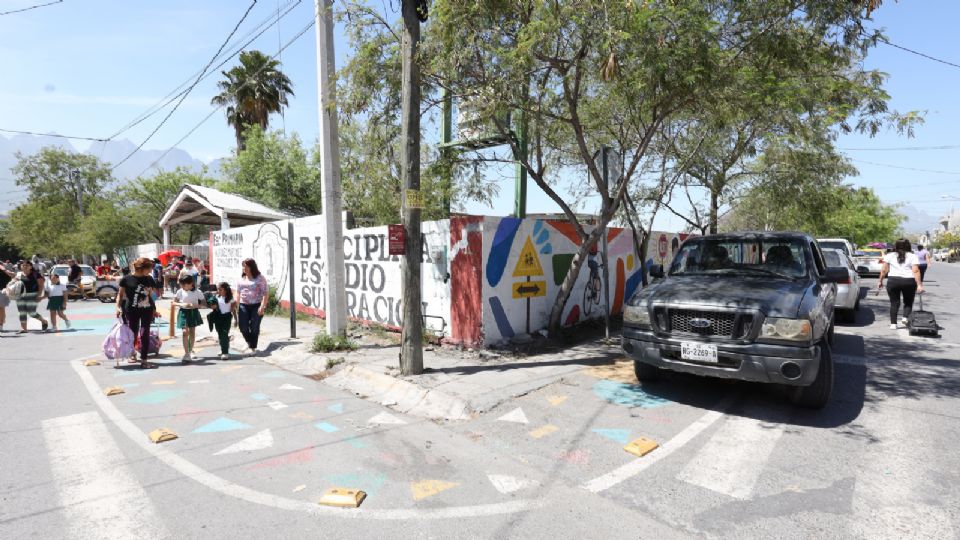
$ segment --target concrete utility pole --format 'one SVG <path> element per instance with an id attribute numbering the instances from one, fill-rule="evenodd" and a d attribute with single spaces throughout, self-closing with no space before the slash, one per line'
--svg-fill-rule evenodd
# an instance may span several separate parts
<path id="1" fill-rule="evenodd" d="M 69 175 L 74 184 L 77 203 L 80 216 L 84 216 L 83 198 L 82 191 L 82 186 L 79 169 L 70 169 Z"/>
<path id="2" fill-rule="evenodd" d="M 403 316 L 400 364 L 402 374 L 407 375 L 423 373 L 423 355 L 422 346 L 423 324 L 421 302 L 421 217 L 422 199 L 420 195 L 420 72 L 416 60 L 417 48 L 420 37 L 420 21 L 417 11 L 417 0 L 402 0 L 402 13 L 404 24 L 404 32 L 402 39 L 402 136 L 403 143 L 402 158 L 402 180 L 404 188 L 402 206 L 402 222 L 405 233 L 405 255 L 401 258 Z"/>
<path id="3" fill-rule="evenodd" d="M 324 256 L 327 277 L 326 300 L 326 328 L 328 335 L 345 335 L 347 323 L 345 290 L 341 200 L 342 196 L 336 101 L 336 89 L 332 76 L 335 72 L 335 66 L 332 9 L 333 0 L 315 0 L 319 108 L 322 199 L 326 238 Z"/>

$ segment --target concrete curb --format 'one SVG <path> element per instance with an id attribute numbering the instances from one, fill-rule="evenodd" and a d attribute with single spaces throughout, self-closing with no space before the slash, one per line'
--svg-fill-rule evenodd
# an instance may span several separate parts
<path id="1" fill-rule="evenodd" d="M 322 381 L 326 384 L 352 392 L 362 397 L 392 408 L 400 412 L 431 419 L 454 420 L 466 420 L 472 418 L 473 412 L 466 401 L 437 390 L 426 390 L 412 383 L 397 379 L 389 375 L 371 370 L 355 364 L 348 364 Z"/>

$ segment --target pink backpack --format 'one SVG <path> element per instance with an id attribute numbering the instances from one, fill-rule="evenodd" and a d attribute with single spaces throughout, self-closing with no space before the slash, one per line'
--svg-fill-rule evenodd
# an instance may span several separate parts
<path id="1" fill-rule="evenodd" d="M 103 341 L 102 350 L 106 358 L 118 360 L 126 358 L 132 355 L 134 351 L 135 336 L 128 326 L 122 322 L 122 320 L 118 319 Z"/>

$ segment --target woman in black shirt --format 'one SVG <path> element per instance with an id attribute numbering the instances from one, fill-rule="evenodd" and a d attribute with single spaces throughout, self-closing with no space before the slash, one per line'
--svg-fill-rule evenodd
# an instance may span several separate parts
<path id="1" fill-rule="evenodd" d="M 155 305 L 153 294 L 159 288 L 151 275 L 153 261 L 144 257 L 136 259 L 133 263 L 133 273 L 127 275 L 120 280 L 120 287 L 117 297 L 117 315 L 121 317 L 130 328 L 136 337 L 139 331 L 140 354 L 140 363 L 143 368 L 150 367 L 147 359 L 150 341 L 150 329 L 155 311 Z M 136 350 L 130 359 L 135 362 Z"/>

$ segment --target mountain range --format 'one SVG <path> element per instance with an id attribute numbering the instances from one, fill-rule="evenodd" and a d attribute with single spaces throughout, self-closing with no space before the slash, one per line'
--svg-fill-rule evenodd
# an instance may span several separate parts
<path id="1" fill-rule="evenodd" d="M 123 183 L 142 174 L 151 174 L 159 170 L 167 171 L 182 167 L 198 172 L 205 164 L 211 176 L 219 176 L 220 158 L 207 163 L 193 157 L 182 149 L 174 148 L 164 155 L 164 150 L 139 150 L 112 172 L 118 183 Z M 52 146 L 73 152 L 80 152 L 68 139 L 46 135 L 35 136 L 18 134 L 10 137 L 0 136 L 0 188 L 0 192 L 13 188 L 13 175 L 10 169 L 17 164 L 16 153 L 20 152 L 25 155 L 32 155 L 47 146 Z M 94 142 L 83 153 L 94 155 L 105 163 L 118 163 L 137 147 L 134 142 L 124 139 L 104 142 Z M 0 198 L 0 213 L 16 204 L 8 204 L 8 197 Z"/>

